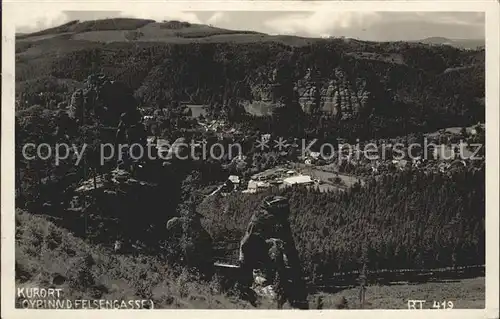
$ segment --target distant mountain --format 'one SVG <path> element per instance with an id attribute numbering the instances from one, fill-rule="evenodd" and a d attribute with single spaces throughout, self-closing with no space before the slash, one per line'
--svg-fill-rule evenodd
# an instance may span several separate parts
<path id="1" fill-rule="evenodd" d="M 449 45 L 457 48 L 468 49 L 476 49 L 485 46 L 485 39 L 450 39 L 443 37 L 430 37 L 422 40 L 416 41 L 422 43 L 434 45 Z"/>

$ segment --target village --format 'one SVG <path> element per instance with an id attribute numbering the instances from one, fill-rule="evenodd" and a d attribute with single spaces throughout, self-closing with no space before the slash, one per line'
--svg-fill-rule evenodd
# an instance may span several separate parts
<path id="1" fill-rule="evenodd" d="M 368 179 L 377 178 L 392 172 L 418 170 L 430 173 L 450 174 L 458 170 L 474 167 L 483 163 L 473 159 L 473 155 L 479 158 L 484 155 L 484 150 L 477 150 L 469 146 L 476 143 L 484 145 L 484 124 L 464 128 L 457 127 L 444 129 L 418 137 L 410 136 L 393 139 L 374 140 L 349 144 L 345 139 L 338 139 L 338 147 L 328 154 L 323 154 L 317 149 L 308 149 L 296 138 L 287 139 L 286 148 L 279 150 L 267 149 L 263 151 L 254 148 L 247 154 L 238 154 L 232 158 L 225 157 L 220 160 L 221 167 L 225 168 L 227 178 L 223 182 L 213 185 L 204 193 L 208 197 L 218 194 L 224 196 L 230 193 L 254 194 L 271 189 L 281 189 L 289 187 L 304 187 L 322 192 L 345 191 L 357 184 L 362 186 Z M 182 116 L 176 119 L 178 127 L 190 127 L 192 136 L 207 134 L 213 137 L 213 141 L 235 142 L 248 136 L 224 120 L 211 120 L 207 119 L 204 105 L 196 105 L 183 103 L 180 108 Z M 122 187 L 133 185 L 150 185 L 151 183 L 143 181 L 137 173 L 132 173 L 121 163 L 111 173 L 104 176 L 97 176 L 81 183 L 70 203 L 70 210 L 81 210 L 84 205 L 82 195 L 92 193 L 98 189 L 105 189 L 104 193 L 112 195 Z M 171 158 L 175 145 L 170 145 L 167 139 L 160 134 L 147 136 L 147 141 L 154 144 L 162 159 Z M 151 124 L 165 121 L 170 114 L 165 110 L 154 111 L 141 109 L 143 116 L 142 120 L 146 128 L 151 128 Z M 421 142 L 424 137 L 428 145 L 438 146 L 428 150 L 419 149 L 415 152 L 411 152 L 409 145 Z M 256 139 L 250 141 L 254 144 L 272 142 L 276 138 L 267 133 L 261 133 Z M 145 164 L 137 164 L 136 171 L 140 171 Z M 398 144 L 402 147 L 396 152 L 393 147 Z M 366 148 L 369 143 L 379 147 Z M 201 146 L 201 142 L 193 146 Z"/>
<path id="2" fill-rule="evenodd" d="M 274 163 L 270 165 L 256 165 L 255 154 L 239 154 L 234 158 L 226 159 L 226 166 L 238 167 L 240 173 L 231 173 L 225 182 L 216 187 L 208 196 L 237 192 L 252 194 L 272 188 L 280 188 L 302 186 L 324 192 L 329 191 L 344 191 L 357 183 L 362 185 L 366 179 L 397 171 L 414 170 L 432 171 L 444 174 L 478 163 L 473 157 L 479 158 L 484 150 L 477 150 L 469 145 L 484 142 L 484 124 L 478 123 L 477 125 L 465 128 L 457 127 L 449 128 L 417 136 L 409 136 L 393 139 L 374 140 L 349 144 L 345 139 L 338 139 L 338 148 L 329 154 L 323 154 L 317 150 L 305 150 L 297 138 L 288 138 L 284 144 L 287 149 L 273 150 L 263 150 L 272 153 Z M 227 140 L 235 141 L 245 134 L 222 119 L 210 120 L 206 117 L 206 106 L 186 103 L 181 103 L 182 114 L 188 117 L 196 130 L 214 135 L 218 141 Z M 148 141 L 156 141 L 158 150 L 168 152 L 166 139 L 149 136 Z M 275 137 L 268 133 L 261 133 L 259 138 L 253 143 L 271 142 Z M 425 150 L 417 147 L 415 152 L 409 146 L 417 143 L 430 146 Z M 155 120 L 155 115 L 145 115 L 143 119 L 146 126 L 150 122 Z M 370 143 L 378 146 L 374 149 L 365 147 Z M 394 156 L 397 154 L 404 154 L 404 156 Z M 395 150 L 398 143 L 400 148 Z M 424 137 L 425 143 L 421 143 Z"/>

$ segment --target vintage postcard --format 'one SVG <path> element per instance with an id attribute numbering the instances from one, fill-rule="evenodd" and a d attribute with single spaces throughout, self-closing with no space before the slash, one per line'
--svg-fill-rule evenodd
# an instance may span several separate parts
<path id="1" fill-rule="evenodd" d="M 494 1 L 197 1 L 133 1 L 45 2 L 12 1 L 2 3 L 2 245 L 2 318 L 24 318 L 47 315 L 51 318 L 165 316 L 229 318 L 234 316 L 295 317 L 333 316 L 362 318 L 368 316 L 498 319 L 499 171 L 499 3 Z"/>

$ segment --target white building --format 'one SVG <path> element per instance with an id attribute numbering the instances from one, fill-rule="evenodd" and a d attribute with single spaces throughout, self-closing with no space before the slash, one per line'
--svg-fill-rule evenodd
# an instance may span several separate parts
<path id="1" fill-rule="evenodd" d="M 235 175 L 232 175 L 228 177 L 228 181 L 229 179 L 233 184 L 238 185 L 239 185 L 240 181 L 239 176 Z"/>
<path id="2" fill-rule="evenodd" d="M 314 182 L 309 175 L 296 175 L 298 176 L 294 176 L 284 179 L 283 182 L 286 185 L 305 185 L 314 183 Z"/>
<path id="3" fill-rule="evenodd" d="M 244 190 L 243 193 L 255 193 L 260 190 L 267 188 L 271 186 L 268 182 L 251 180 L 248 183 L 247 190 Z"/>

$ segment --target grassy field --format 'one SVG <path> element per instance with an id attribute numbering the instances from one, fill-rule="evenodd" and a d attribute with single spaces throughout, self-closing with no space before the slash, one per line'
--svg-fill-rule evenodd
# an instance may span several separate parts
<path id="1" fill-rule="evenodd" d="M 454 308 L 463 309 L 479 309 L 485 307 L 485 277 L 452 281 L 434 282 L 419 284 L 414 284 L 402 283 L 395 285 L 376 285 L 368 286 L 365 293 L 365 302 L 364 309 L 408 309 L 407 301 L 410 299 L 417 300 L 424 300 L 427 302 L 422 306 L 426 309 L 432 309 L 434 301 L 441 303 L 451 301 Z M 317 296 L 323 297 L 324 308 L 329 309 L 336 308 L 342 296 L 346 299 L 349 309 L 360 309 L 359 294 L 359 288 L 351 288 L 333 294 L 319 293 L 311 296 L 311 300 L 315 300 Z"/>
<path id="2" fill-rule="evenodd" d="M 95 42 L 103 42 L 107 43 L 114 42 L 156 42 L 182 44 L 195 42 L 204 43 L 226 43 L 230 42 L 237 43 L 277 42 L 289 45 L 298 46 L 308 45 L 318 40 L 314 38 L 305 38 L 296 36 L 270 35 L 254 32 L 246 31 L 230 30 L 199 24 L 190 24 L 173 28 L 168 27 L 166 23 L 156 22 L 149 20 L 117 18 L 94 21 L 80 22 L 76 21 L 57 27 L 31 34 L 20 35 L 16 38 L 17 43 L 35 42 L 50 39 L 57 37 L 64 36 L 69 40 Z"/>

